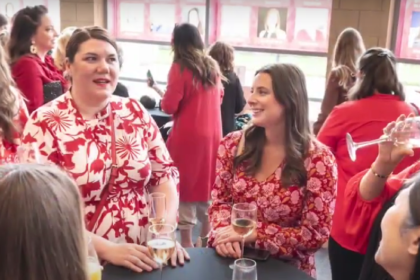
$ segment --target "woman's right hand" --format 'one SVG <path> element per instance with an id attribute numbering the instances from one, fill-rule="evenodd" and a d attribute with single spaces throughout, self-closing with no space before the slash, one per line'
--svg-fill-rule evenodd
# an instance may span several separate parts
<path id="1" fill-rule="evenodd" d="M 377 170 L 377 172 L 382 173 L 380 172 L 391 173 L 400 162 L 405 156 L 411 156 L 414 154 L 413 147 L 407 141 L 410 136 L 410 123 L 405 120 L 415 116 L 410 114 L 407 118 L 403 114 L 395 121 L 388 124 L 384 129 L 384 135 L 380 138 L 386 138 L 395 139 L 399 143 L 397 144 L 393 141 L 389 141 L 379 144 L 379 152 L 378 157 L 375 164 L 380 166 L 379 168 L 385 171 Z M 405 143 L 407 144 L 400 144 Z"/>
<path id="2" fill-rule="evenodd" d="M 140 273 L 144 271 L 151 271 L 155 269 L 159 268 L 158 264 L 153 260 L 150 254 L 148 249 L 144 246 L 136 244 L 127 243 L 121 244 L 112 243 L 111 245 L 107 246 L 107 249 L 101 257 L 106 261 L 112 264 L 119 266 L 123 266 L 132 270 L 136 272 Z"/>

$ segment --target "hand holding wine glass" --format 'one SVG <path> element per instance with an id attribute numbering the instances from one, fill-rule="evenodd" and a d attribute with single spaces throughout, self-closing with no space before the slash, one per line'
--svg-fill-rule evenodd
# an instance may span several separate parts
<path id="1" fill-rule="evenodd" d="M 149 194 L 149 215 L 148 217 L 149 221 L 152 225 L 159 224 L 163 224 L 165 223 L 166 215 L 166 195 L 163 193 L 153 193 Z"/>

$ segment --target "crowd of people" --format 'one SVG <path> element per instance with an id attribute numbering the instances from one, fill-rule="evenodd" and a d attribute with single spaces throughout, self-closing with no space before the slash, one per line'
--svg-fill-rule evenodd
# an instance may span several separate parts
<path id="1" fill-rule="evenodd" d="M 337 40 L 319 117 L 312 127 L 308 115 L 308 95 L 304 72 L 295 65 L 284 63 L 264 65 L 255 73 L 250 95 L 245 99 L 240 81 L 234 70 L 234 48 L 223 42 L 216 42 L 207 49 L 196 26 L 184 22 L 175 26 L 172 40 L 173 58 L 165 91 L 150 80 L 147 84 L 162 96 L 161 107 L 174 121 L 168 140 L 164 141 L 154 120 L 140 102 L 129 97 L 128 89 L 118 81 L 123 55 L 115 40 L 105 29 L 98 27 L 69 27 L 58 35 L 44 5 L 19 10 L 10 21 L 0 14 L 0 161 L 0 237 L 5 245 L 0 250 L 0 279 L 37 279 L 86 280 L 88 276 L 86 248 L 91 243 L 101 261 L 128 268 L 139 273 L 146 273 L 159 268 L 145 245 L 148 237 L 150 194 L 159 193 L 166 197 L 165 223 L 179 227 L 180 237 L 171 259 L 172 266 L 182 265 L 190 258 L 185 248 L 204 245 L 213 248 L 222 257 L 237 258 L 242 255 L 241 241 L 246 246 L 268 251 L 272 257 L 287 262 L 316 278 L 315 254 L 327 241 L 333 280 L 412 280 L 420 278 L 420 199 L 419 150 L 414 150 L 409 138 L 418 107 L 406 102 L 404 89 L 398 78 L 395 57 L 390 50 L 377 47 L 366 50 L 360 33 L 351 27 L 343 30 Z M 244 240 L 232 227 L 232 208 L 240 202 L 257 208 L 256 227 Z M 347 132 L 357 142 L 381 138 L 389 140 L 359 150 L 356 161 L 351 160 L 346 145 Z M 235 129 L 235 116 L 246 108 L 252 115 L 251 121 L 241 130 Z M 192 240 L 192 230 L 199 220 L 201 227 L 200 240 Z"/>

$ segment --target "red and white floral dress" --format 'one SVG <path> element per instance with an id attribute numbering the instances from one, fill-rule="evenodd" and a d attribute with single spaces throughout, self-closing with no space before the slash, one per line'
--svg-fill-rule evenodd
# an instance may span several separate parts
<path id="1" fill-rule="evenodd" d="M 21 138 L 22 134 L 21 133 L 27 121 L 28 121 L 29 115 L 26 105 L 22 96 L 16 90 L 16 100 L 18 103 L 18 111 L 14 118 L 14 122 L 16 127 L 19 131 L 14 133 L 14 139 L 13 144 L 3 138 L 0 142 L 0 164 L 9 163 L 19 163 L 19 156 L 18 149 L 21 144 Z"/>
<path id="2" fill-rule="evenodd" d="M 227 135 L 221 142 L 218 153 L 216 172 L 217 176 L 212 191 L 212 204 L 208 211 L 213 230 L 229 225 L 231 208 L 233 203 L 247 202 L 255 204 L 258 210 L 257 239 L 254 245 L 258 248 L 269 250 L 273 256 L 288 261 L 313 277 L 316 277 L 314 253 L 328 240 L 331 227 L 332 217 L 336 195 L 337 171 L 335 159 L 329 149 L 318 142 L 312 141 L 309 155 L 305 162 L 308 179 L 306 186 L 297 186 L 283 187 L 280 181 L 283 163 L 279 166 L 277 170 L 265 180 L 261 182 L 245 174 L 243 166 L 239 166 L 233 174 L 232 170 L 233 160 L 243 133 L 241 130 Z M 209 246 L 212 246 L 214 239 L 214 230 L 209 237 Z"/>
<path id="3" fill-rule="evenodd" d="M 111 130 L 109 114 L 113 114 L 115 131 L 118 175 L 115 181 L 115 186 L 109 190 L 109 197 L 93 229 L 95 233 L 111 241 L 119 243 L 135 243 L 140 244 L 146 242 L 148 219 L 148 202 L 146 198 L 147 190 L 157 186 L 171 179 L 178 183 L 178 172 L 174 166 L 157 126 L 147 111 L 136 100 L 112 96 L 109 105 L 98 114 L 94 120 L 84 120 L 75 105 L 70 93 L 66 93 L 53 101 L 41 107 L 32 114 L 24 130 L 23 141 L 25 146 L 37 143 L 41 154 L 41 160 L 55 163 L 65 169 L 76 181 L 82 194 L 85 204 L 86 222 L 90 221 L 100 200 L 100 194 L 110 179 L 111 161 Z"/>

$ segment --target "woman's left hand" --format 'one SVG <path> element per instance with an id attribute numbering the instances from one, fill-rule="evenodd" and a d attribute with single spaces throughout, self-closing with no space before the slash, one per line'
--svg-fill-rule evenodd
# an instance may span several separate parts
<path id="1" fill-rule="evenodd" d="M 189 261 L 190 260 L 190 256 L 189 255 L 183 247 L 177 242 L 176 243 L 175 250 L 171 258 L 171 265 L 175 267 L 176 267 L 178 262 L 180 265 L 184 265 L 185 261 Z"/>
<path id="2" fill-rule="evenodd" d="M 242 242 L 242 236 L 241 236 L 234 231 L 231 225 L 221 228 L 215 232 L 215 237 L 214 246 L 221 244 L 228 243 L 238 242 Z M 255 229 L 254 229 L 252 233 L 245 238 L 245 243 L 251 243 L 256 241 L 257 237 L 257 233 Z"/>

